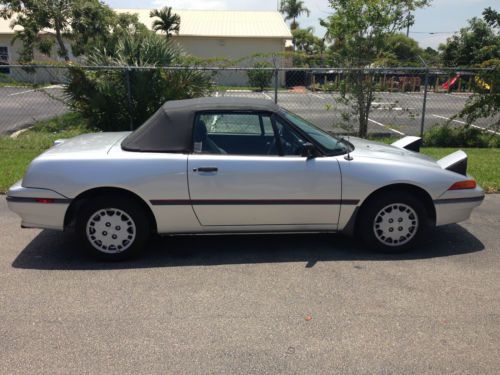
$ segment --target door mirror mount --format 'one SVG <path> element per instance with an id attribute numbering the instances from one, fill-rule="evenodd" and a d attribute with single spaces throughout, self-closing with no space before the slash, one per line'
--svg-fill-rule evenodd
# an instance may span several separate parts
<path id="1" fill-rule="evenodd" d="M 316 157 L 317 156 L 317 152 L 316 147 L 311 143 L 307 142 L 302 145 L 301 156 L 305 157 L 308 159 L 312 159 Z"/>

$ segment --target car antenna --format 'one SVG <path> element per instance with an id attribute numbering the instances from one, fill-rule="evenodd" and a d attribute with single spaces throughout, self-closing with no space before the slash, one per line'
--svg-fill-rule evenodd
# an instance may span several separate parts
<path id="1" fill-rule="evenodd" d="M 349 142 L 350 136 L 350 132 L 348 132 L 347 137 L 348 147 L 348 151 L 345 157 L 343 158 L 348 161 L 354 160 L 353 159 L 351 155 L 350 156 L 351 151 L 349 146 L 350 144 L 350 140 Z"/>

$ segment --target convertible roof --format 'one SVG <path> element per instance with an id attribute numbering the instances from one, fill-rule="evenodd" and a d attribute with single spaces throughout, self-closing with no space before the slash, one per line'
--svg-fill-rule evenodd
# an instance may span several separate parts
<path id="1" fill-rule="evenodd" d="M 280 108 L 271 100 L 229 97 L 208 97 L 204 98 L 171 101 L 167 102 L 150 118 L 145 123 L 123 140 L 121 145 L 123 150 L 141 152 L 172 152 L 177 153 L 186 152 L 190 152 L 192 147 L 192 134 L 195 114 L 199 111 L 221 110 L 232 111 L 255 111 L 276 112 Z"/>

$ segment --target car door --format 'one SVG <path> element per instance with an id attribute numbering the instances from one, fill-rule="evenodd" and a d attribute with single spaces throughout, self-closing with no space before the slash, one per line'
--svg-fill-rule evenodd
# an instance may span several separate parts
<path id="1" fill-rule="evenodd" d="M 300 143 L 307 142 L 283 122 L 275 121 L 269 113 L 235 113 L 211 112 L 198 114 L 195 121 L 194 152 L 188 158 L 188 179 L 191 202 L 196 215 L 202 226 L 320 225 L 334 225 L 338 223 L 341 195 L 341 176 L 337 159 L 330 157 L 307 158 L 300 155 Z M 283 140 L 284 132 L 289 139 Z"/>

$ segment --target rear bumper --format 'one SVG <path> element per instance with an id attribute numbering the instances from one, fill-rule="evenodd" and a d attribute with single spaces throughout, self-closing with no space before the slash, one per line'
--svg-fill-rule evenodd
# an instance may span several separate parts
<path id="1" fill-rule="evenodd" d="M 66 212 L 71 202 L 71 200 L 53 191 L 45 189 L 28 188 L 22 187 L 20 180 L 8 190 L 6 201 L 10 210 L 19 215 L 22 219 L 21 226 L 25 228 L 40 228 L 60 230 L 64 230 L 64 220 Z"/>
<path id="2" fill-rule="evenodd" d="M 481 204 L 484 199 L 484 191 L 478 187 L 477 188 L 466 192 L 465 190 L 459 191 L 451 191 L 447 192 L 434 202 L 436 213 L 436 226 L 460 222 L 469 219 L 473 209 Z"/>

